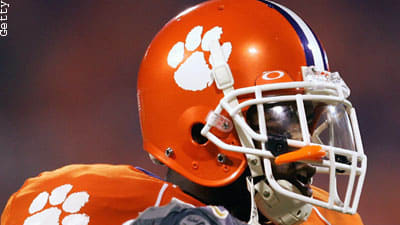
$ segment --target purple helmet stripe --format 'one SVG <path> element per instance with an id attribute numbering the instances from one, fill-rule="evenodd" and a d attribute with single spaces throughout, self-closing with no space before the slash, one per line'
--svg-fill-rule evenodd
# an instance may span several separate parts
<path id="1" fill-rule="evenodd" d="M 320 42 L 311 29 L 308 25 L 304 25 L 311 31 L 308 32 L 315 38 L 316 44 L 313 48 L 318 48 L 318 54 L 310 48 L 310 42 L 313 40 L 309 40 L 305 32 L 304 27 L 300 24 L 298 22 L 288 11 L 277 4 L 273 2 L 265 0 L 257 0 L 266 4 L 271 8 L 277 10 L 280 14 L 284 16 L 293 27 L 298 35 L 304 49 L 306 58 L 306 62 L 308 66 L 314 65 L 318 66 L 319 62 L 315 62 L 318 57 L 322 68 L 328 71 L 328 67 L 327 58 L 325 52 L 322 47 Z"/>

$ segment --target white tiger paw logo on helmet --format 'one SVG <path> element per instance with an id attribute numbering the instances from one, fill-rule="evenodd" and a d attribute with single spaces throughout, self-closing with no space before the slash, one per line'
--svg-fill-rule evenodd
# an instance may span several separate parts
<path id="1" fill-rule="evenodd" d="M 62 212 L 70 214 L 62 218 L 61 225 L 88 225 L 89 221 L 89 216 L 83 213 L 78 213 L 84 205 L 88 202 L 89 198 L 89 194 L 86 192 L 78 192 L 72 193 L 67 197 L 73 186 L 69 184 L 66 184 L 55 188 L 51 193 L 45 192 L 40 193 L 32 202 L 29 209 L 30 216 L 24 220 L 24 225 L 60 225 L 60 216 Z M 49 204 L 50 207 L 44 210 L 45 206 Z"/>
<path id="2" fill-rule="evenodd" d="M 175 68 L 179 67 L 174 74 L 174 79 L 178 86 L 185 90 L 196 91 L 202 90 L 209 86 L 213 83 L 213 78 L 211 72 L 212 61 L 209 59 L 207 64 L 205 57 L 204 52 L 209 52 L 209 42 L 212 40 L 219 40 L 223 32 L 221 27 L 216 26 L 209 30 L 202 36 L 203 32 L 203 26 L 196 26 L 187 34 L 185 42 L 177 42 L 171 49 L 168 55 L 167 62 L 170 67 Z M 223 53 L 226 61 L 228 61 L 232 50 L 232 46 L 230 42 L 225 42 L 222 46 Z M 182 63 L 185 55 L 185 51 L 189 51 L 192 54 Z M 200 45 L 202 49 L 199 49 Z"/>

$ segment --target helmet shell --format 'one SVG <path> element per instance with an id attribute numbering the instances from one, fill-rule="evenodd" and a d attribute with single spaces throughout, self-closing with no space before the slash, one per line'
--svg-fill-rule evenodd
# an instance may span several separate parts
<path id="1" fill-rule="evenodd" d="M 143 59 L 138 76 L 138 95 L 139 113 L 143 137 L 144 149 L 163 163 L 195 183 L 206 186 L 221 186 L 229 184 L 238 178 L 246 168 L 247 164 L 245 156 L 241 153 L 226 151 L 209 142 L 201 144 L 192 139 L 192 127 L 200 123 L 204 124 L 208 113 L 215 108 L 224 95 L 222 91 L 218 89 L 212 79 L 205 86 L 192 90 L 184 89 L 178 80 L 182 73 L 187 80 L 197 80 L 198 70 L 208 72 L 211 68 L 209 58 L 210 52 L 202 48 L 202 44 L 194 44 L 195 48 L 185 45 L 183 53 L 177 54 L 175 67 L 168 63 L 172 49 L 176 46 L 187 44 L 190 40 L 199 42 L 199 38 L 206 39 L 208 31 L 219 29 L 222 33 L 218 37 L 221 45 L 231 46 L 231 53 L 225 55 L 233 75 L 235 89 L 254 86 L 257 78 L 266 71 L 281 70 L 290 75 L 293 81 L 302 81 L 301 66 L 308 66 L 315 63 L 309 60 L 309 47 L 289 15 L 282 12 L 283 8 L 274 3 L 255 0 L 214 0 L 197 5 L 184 11 L 167 23 L 155 37 L 148 48 Z M 190 65 L 184 64 L 195 54 L 202 56 L 209 70 L 200 67 L 194 63 Z M 224 136 L 225 143 L 241 144 L 234 131 Z M 218 154 L 224 154 L 227 160 L 223 163 L 217 160 Z M 191 39 L 190 34 L 196 33 L 194 27 L 198 30 L 197 38 Z M 324 57 L 323 49 L 318 52 Z M 206 77 L 211 74 L 201 74 Z M 167 148 L 170 153 L 166 155 Z"/>

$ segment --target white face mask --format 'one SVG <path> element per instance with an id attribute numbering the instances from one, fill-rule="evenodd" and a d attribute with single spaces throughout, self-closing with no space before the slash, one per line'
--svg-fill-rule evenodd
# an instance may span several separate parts
<path id="1" fill-rule="evenodd" d="M 221 101 L 203 129 L 202 134 L 219 147 L 226 150 L 245 153 L 248 159 L 252 156 L 262 159 L 274 160 L 278 154 L 268 147 L 271 143 L 270 137 L 281 137 L 288 146 L 286 152 L 295 150 L 308 146 L 318 146 L 325 152 L 325 156 L 317 159 L 298 159 L 315 167 L 317 173 L 324 174 L 329 178 L 329 192 L 330 196 L 328 201 L 323 201 L 288 190 L 279 185 L 272 172 L 270 166 L 264 165 L 263 173 L 259 171 L 261 167 L 256 168 L 249 165 L 250 169 L 258 176 L 262 173 L 273 190 L 285 196 L 307 203 L 346 213 L 356 213 L 366 170 L 366 156 L 364 155 L 355 112 L 350 103 L 346 98 L 349 94 L 349 90 L 338 74 L 325 71 L 321 72 L 317 71 L 312 67 L 304 67 L 303 72 L 304 81 L 279 83 L 259 85 L 229 91 Z M 242 141 L 242 146 L 236 146 L 225 143 L 209 130 L 220 120 L 228 120 L 220 115 L 222 111 L 226 111 L 230 116 L 236 130 Z M 338 187 L 336 176 L 348 177 L 345 187 Z M 276 91 L 287 90 L 278 96 Z M 242 114 L 246 114 L 246 119 Z M 338 192 L 344 190 L 342 194 Z"/>

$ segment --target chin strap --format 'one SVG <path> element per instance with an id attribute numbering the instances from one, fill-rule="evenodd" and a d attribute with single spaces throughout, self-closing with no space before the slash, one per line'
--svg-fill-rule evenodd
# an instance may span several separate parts
<path id="1" fill-rule="evenodd" d="M 279 194 L 280 193 L 275 192 L 266 184 L 265 180 L 261 180 L 254 185 L 253 177 L 250 176 L 246 178 L 247 184 L 247 188 L 251 196 L 251 207 L 249 225 L 260 225 L 258 211 L 259 209 L 263 215 L 277 225 L 298 225 L 306 221 L 313 208 L 311 205 Z M 289 182 L 285 180 L 279 180 L 278 183 L 284 188 L 292 191 L 299 192 L 299 190 Z M 324 217 L 317 211 L 318 215 L 323 218 L 326 224 L 330 225 Z"/>
<path id="2" fill-rule="evenodd" d="M 259 210 L 261 211 L 264 216 L 271 220 L 274 224 L 279 225 L 298 225 L 306 221 L 308 217 L 311 213 L 312 207 L 311 205 L 280 194 L 276 192 L 263 180 L 255 185 L 256 192 L 255 197 L 255 201 Z M 299 193 L 299 190 L 293 185 L 289 182 L 285 180 L 278 180 L 279 185 L 288 190 Z"/>
<path id="3" fill-rule="evenodd" d="M 246 177 L 247 187 L 247 188 L 250 193 L 251 197 L 251 207 L 250 218 L 248 224 L 251 225 L 260 225 L 259 222 L 258 209 L 255 200 L 255 187 L 253 181 L 253 177 L 250 176 Z"/>

